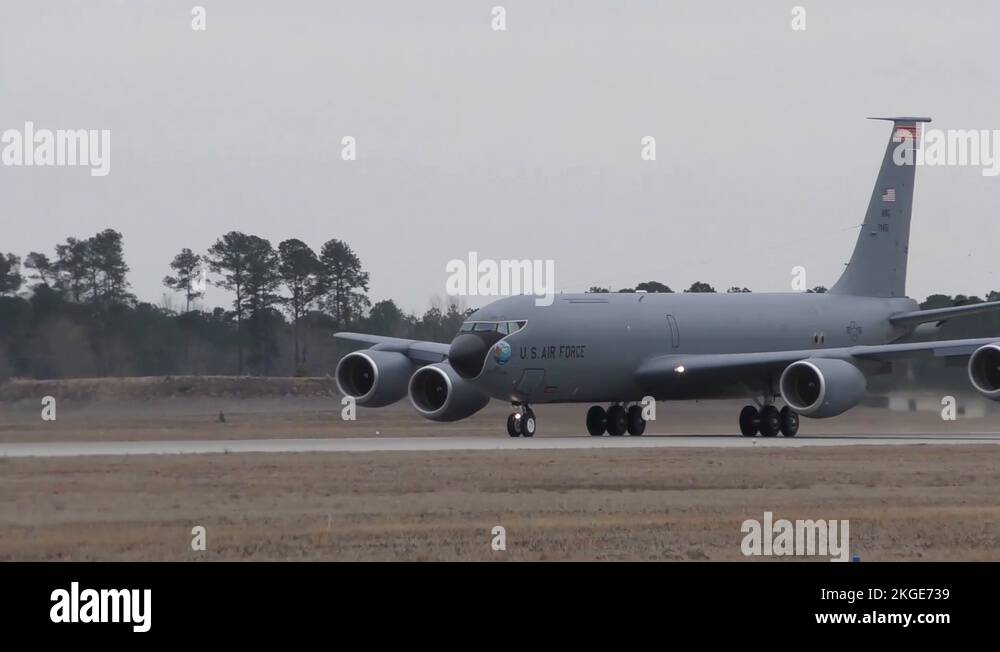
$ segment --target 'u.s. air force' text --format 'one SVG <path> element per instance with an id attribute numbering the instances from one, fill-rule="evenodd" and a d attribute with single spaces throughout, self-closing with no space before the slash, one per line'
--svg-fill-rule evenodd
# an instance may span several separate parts
<path id="1" fill-rule="evenodd" d="M 586 345 L 550 345 L 546 346 L 520 346 L 520 359 L 575 359 L 584 358 L 586 354 Z"/>

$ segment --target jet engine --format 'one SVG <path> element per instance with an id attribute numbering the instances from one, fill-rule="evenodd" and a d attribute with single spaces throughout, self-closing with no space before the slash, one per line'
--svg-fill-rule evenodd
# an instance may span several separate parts
<path id="1" fill-rule="evenodd" d="M 354 398 L 357 404 L 368 407 L 382 407 L 398 401 L 406 394 L 409 379 L 415 369 L 413 364 L 403 353 L 368 349 L 347 354 L 338 363 L 335 374 L 337 386 L 342 394 Z"/>
<path id="2" fill-rule="evenodd" d="M 412 404 L 419 413 L 426 418 L 436 421 L 455 421 L 470 416 L 487 405 L 490 398 L 460 376 L 446 361 L 425 366 L 417 370 L 410 379 L 408 392 Z"/>
<path id="3" fill-rule="evenodd" d="M 973 352 L 969 359 L 968 366 L 968 374 L 971 382 L 975 389 L 988 398 L 993 400 L 1000 401 L 1000 343 L 992 343 L 983 346 Z"/>
<path id="4" fill-rule="evenodd" d="M 791 363 L 782 373 L 779 384 L 781 395 L 788 406 L 800 415 L 815 418 L 825 418 L 838 415 L 858 404 L 866 392 L 867 384 L 865 376 L 857 367 L 847 361 L 830 358 L 812 358 Z"/>

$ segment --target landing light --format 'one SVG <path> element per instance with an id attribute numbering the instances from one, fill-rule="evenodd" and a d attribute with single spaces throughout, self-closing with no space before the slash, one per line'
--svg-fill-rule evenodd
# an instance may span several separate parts
<path id="1" fill-rule="evenodd" d="M 685 367 L 682 365 L 678 365 L 680 366 L 675 367 L 674 371 L 679 374 L 681 374 L 685 372 Z"/>

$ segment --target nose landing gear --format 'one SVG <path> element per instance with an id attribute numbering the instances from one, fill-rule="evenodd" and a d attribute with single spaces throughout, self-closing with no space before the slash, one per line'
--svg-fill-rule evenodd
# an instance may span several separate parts
<path id="1" fill-rule="evenodd" d="M 514 437 L 522 436 L 526 437 L 530 437 L 534 436 L 537 426 L 536 418 L 534 413 L 526 403 L 522 405 L 514 405 L 517 409 L 508 416 L 507 423 L 507 429 L 509 436 Z"/>

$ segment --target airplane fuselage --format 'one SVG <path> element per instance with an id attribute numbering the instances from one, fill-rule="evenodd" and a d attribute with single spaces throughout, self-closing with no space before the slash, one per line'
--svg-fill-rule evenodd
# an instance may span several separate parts
<path id="1" fill-rule="evenodd" d="M 470 381 L 495 399 L 541 403 L 564 402 L 636 401 L 649 394 L 658 400 L 712 398 L 767 393 L 769 379 L 736 379 L 730 383 L 689 381 L 679 374 L 676 382 L 647 388 L 636 377 L 635 370 L 647 359 L 665 355 L 746 353 L 763 351 L 808 350 L 894 342 L 911 331 L 891 324 L 888 318 L 891 314 L 917 309 L 916 302 L 908 298 L 879 298 L 813 293 L 683 293 L 558 294 L 552 306 L 535 305 L 534 297 L 522 296 L 500 299 L 473 313 L 468 322 L 523 321 L 524 327 L 494 342 L 481 373 Z"/>

